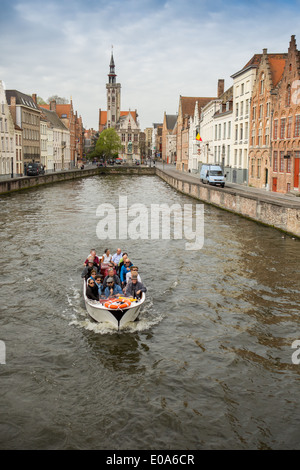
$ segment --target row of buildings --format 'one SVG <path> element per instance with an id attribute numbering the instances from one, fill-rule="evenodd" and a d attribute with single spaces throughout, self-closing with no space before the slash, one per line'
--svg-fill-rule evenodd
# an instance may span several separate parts
<path id="1" fill-rule="evenodd" d="M 300 53 L 297 49 L 295 37 L 292 35 L 287 53 L 269 53 L 265 48 L 261 54 L 256 54 L 247 62 L 243 68 L 232 75 L 233 84 L 226 91 L 223 79 L 218 80 L 216 97 L 190 97 L 180 96 L 177 115 L 164 114 L 163 122 L 145 131 L 152 135 L 152 142 L 146 141 L 147 154 L 161 157 L 163 161 L 176 164 L 178 170 L 199 173 L 202 164 L 217 164 L 222 166 L 227 177 L 227 181 L 250 185 L 254 187 L 285 193 L 299 190 L 300 154 Z"/>
<path id="2" fill-rule="evenodd" d="M 21 176 L 25 174 L 27 165 L 32 162 L 44 164 L 46 171 L 54 171 L 74 168 L 83 155 L 83 124 L 81 118 L 73 108 L 72 98 L 70 104 L 57 104 L 55 99 L 48 104 L 39 105 L 35 93 L 31 96 L 16 90 L 5 90 L 2 81 L 0 81 L 0 175 L 8 175 Z"/>

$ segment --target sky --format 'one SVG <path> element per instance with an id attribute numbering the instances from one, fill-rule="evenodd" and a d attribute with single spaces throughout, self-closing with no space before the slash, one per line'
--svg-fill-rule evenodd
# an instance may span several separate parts
<path id="1" fill-rule="evenodd" d="M 218 78 L 225 79 L 225 90 L 233 85 L 231 75 L 240 70 L 255 53 L 261 53 L 265 47 L 271 53 L 287 52 L 291 36 L 295 34 L 297 45 L 300 50 L 300 0 L 273 1 L 214 0 L 42 0 L 0 0 L 0 77 L 6 89 L 14 89 L 30 95 L 35 93 L 46 101 L 50 96 L 57 95 L 73 101 L 73 107 L 82 118 L 84 127 L 98 129 L 99 108 L 106 111 L 106 85 L 108 78 L 110 57 L 113 50 L 117 80 L 121 85 L 121 110 L 137 110 L 141 130 L 163 121 L 164 114 L 177 114 L 180 96 L 216 97 Z"/>

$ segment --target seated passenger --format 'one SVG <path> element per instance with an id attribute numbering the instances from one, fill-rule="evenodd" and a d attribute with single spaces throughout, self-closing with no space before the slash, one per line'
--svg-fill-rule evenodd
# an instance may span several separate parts
<path id="1" fill-rule="evenodd" d="M 128 254 L 125 252 L 124 251 L 122 258 L 121 257 L 119 262 L 118 269 L 118 273 L 120 273 L 120 271 L 125 262 L 125 261 L 128 257 Z"/>
<path id="2" fill-rule="evenodd" d="M 107 248 L 102 256 L 101 260 L 101 264 L 106 264 L 110 263 L 112 259 L 112 255 L 110 254 L 110 250 L 108 249 Z"/>
<path id="3" fill-rule="evenodd" d="M 121 259 L 123 255 L 121 250 L 119 247 L 116 252 L 112 257 L 112 261 L 115 267 L 116 268 L 117 268 Z"/>
<path id="4" fill-rule="evenodd" d="M 114 283 L 114 279 L 111 277 L 109 277 L 106 282 L 107 282 L 107 286 L 104 290 L 104 295 L 106 298 L 117 295 L 123 295 L 123 293 L 122 289 L 119 285 Z"/>
<path id="5" fill-rule="evenodd" d="M 108 265 L 108 266 L 104 271 L 104 276 L 105 278 L 108 274 L 108 271 L 112 269 L 113 270 L 113 274 L 117 274 L 114 264 L 111 261 Z"/>
<path id="6" fill-rule="evenodd" d="M 102 280 L 102 276 L 100 274 L 96 274 L 95 279 L 95 288 L 99 289 L 98 290 L 98 293 L 99 299 L 102 294 L 103 285 Z"/>
<path id="7" fill-rule="evenodd" d="M 132 266 L 132 264 L 128 257 L 125 261 L 125 262 L 121 269 L 120 274 L 120 278 L 122 287 L 124 287 L 126 284 L 126 275 L 129 271 L 130 273 L 130 266 Z"/>
<path id="8" fill-rule="evenodd" d="M 136 272 L 138 274 L 137 279 L 140 283 L 141 282 L 141 278 L 139 274 L 138 273 L 138 268 L 139 267 L 131 265 L 133 266 L 130 267 L 130 272 L 127 272 L 126 275 L 126 284 L 128 284 L 128 283 L 131 279 L 132 272 Z"/>
<path id="9" fill-rule="evenodd" d="M 120 286 L 121 286 L 121 282 L 119 277 L 115 272 L 114 268 L 109 268 L 108 271 L 108 275 L 104 278 L 103 283 L 103 291 L 107 286 L 107 279 L 110 277 L 114 279 L 114 283 L 119 285 Z"/>
<path id="10" fill-rule="evenodd" d="M 91 260 L 90 258 L 87 265 L 84 269 L 81 275 L 82 278 L 85 278 L 86 281 L 91 275 L 91 271 L 95 269 L 92 258 Z"/>
<path id="11" fill-rule="evenodd" d="M 95 282 L 91 277 L 89 280 L 88 278 L 86 290 L 86 295 L 89 299 L 94 300 L 99 300 L 99 295 L 95 293 Z"/>
<path id="12" fill-rule="evenodd" d="M 125 291 L 125 296 L 127 297 L 131 297 L 139 299 L 141 296 L 142 292 L 147 292 L 146 288 L 142 283 L 137 280 L 138 274 L 135 272 L 132 273 L 132 278 L 127 285 Z"/>
<path id="13" fill-rule="evenodd" d="M 87 258 L 84 263 L 85 266 L 87 266 L 89 259 L 93 259 L 94 266 L 96 266 L 98 270 L 100 266 L 100 260 L 98 256 L 96 255 L 96 251 L 95 249 L 91 249 L 90 254 Z"/>

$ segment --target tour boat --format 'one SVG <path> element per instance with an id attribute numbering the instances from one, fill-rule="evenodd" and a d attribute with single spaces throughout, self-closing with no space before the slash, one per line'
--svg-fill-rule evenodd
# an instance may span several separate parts
<path id="1" fill-rule="evenodd" d="M 140 299 L 135 299 L 123 296 L 117 296 L 113 298 L 101 299 L 98 301 L 87 298 L 86 293 L 86 282 L 84 279 L 83 286 L 83 294 L 87 312 L 95 321 L 100 323 L 105 322 L 111 323 L 119 329 L 128 323 L 137 320 L 142 306 L 145 300 L 145 293 L 143 292 Z"/>

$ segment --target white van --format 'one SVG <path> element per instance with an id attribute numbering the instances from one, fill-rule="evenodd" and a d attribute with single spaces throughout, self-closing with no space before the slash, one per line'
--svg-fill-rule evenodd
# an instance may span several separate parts
<path id="1" fill-rule="evenodd" d="M 225 185 L 225 177 L 224 175 L 221 167 L 217 165 L 211 165 L 203 164 L 201 168 L 200 175 L 200 179 L 202 183 L 205 183 L 213 185 L 219 185 L 222 187 L 226 186 Z"/>

